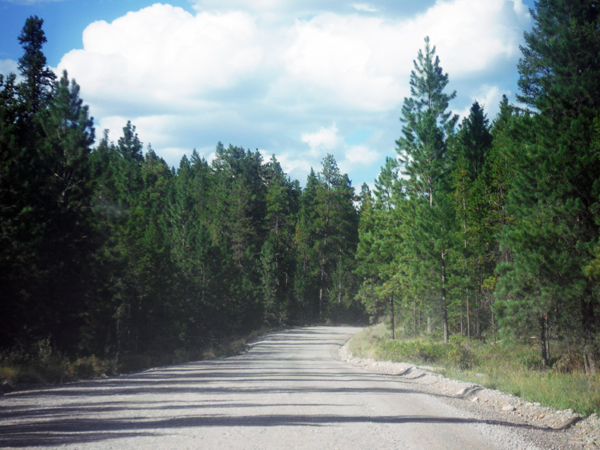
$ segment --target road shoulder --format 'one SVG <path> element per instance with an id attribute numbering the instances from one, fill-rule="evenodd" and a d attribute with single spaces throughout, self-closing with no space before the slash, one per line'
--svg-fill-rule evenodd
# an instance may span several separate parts
<path id="1" fill-rule="evenodd" d="M 338 350 L 338 357 L 343 361 L 371 372 L 390 376 L 402 382 L 410 383 L 413 388 L 427 393 L 444 395 L 445 401 L 460 409 L 468 411 L 491 423 L 498 422 L 511 422 L 519 428 L 519 433 L 527 440 L 542 448 L 577 450 L 600 448 L 600 418 L 594 414 L 585 419 L 571 410 L 557 410 L 534 403 L 527 402 L 520 398 L 474 384 L 447 378 L 436 372 L 434 367 L 418 366 L 407 363 L 397 363 L 356 357 L 351 354 L 348 347 L 349 341 Z"/>

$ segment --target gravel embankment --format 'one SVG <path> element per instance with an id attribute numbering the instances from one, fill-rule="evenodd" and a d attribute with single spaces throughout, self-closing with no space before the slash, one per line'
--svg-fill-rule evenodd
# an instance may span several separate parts
<path id="1" fill-rule="evenodd" d="M 529 403 L 517 397 L 471 383 L 464 382 L 447 378 L 435 372 L 435 367 L 419 366 L 407 363 L 394 363 L 390 361 L 377 361 L 353 356 L 348 349 L 349 340 L 338 352 L 341 360 L 372 372 L 389 375 L 405 382 L 410 382 L 413 388 L 435 395 L 442 395 L 446 402 L 462 410 L 473 413 L 489 422 L 509 422 L 519 427 L 519 433 L 540 448 L 557 449 L 596 449 L 600 447 L 600 418 L 595 413 L 586 419 L 570 410 L 557 410 L 542 406 L 538 403 Z"/>

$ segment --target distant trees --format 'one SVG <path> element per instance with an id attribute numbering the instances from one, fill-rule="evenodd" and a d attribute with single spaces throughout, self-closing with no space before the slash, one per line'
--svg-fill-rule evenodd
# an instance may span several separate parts
<path id="1" fill-rule="evenodd" d="M 183 156 L 178 169 L 171 168 L 148 146 L 145 151 L 133 124 L 128 121 L 118 142 L 110 142 L 107 129 L 96 147 L 93 122 L 79 95 L 79 86 L 64 73 L 58 81 L 47 65 L 41 48 L 46 41 L 40 18 L 29 18 L 19 38 L 25 52 L 18 65 L 24 80 L 17 84 L 15 75 L 0 76 L 0 292 L 3 302 L 0 318 L 0 350 L 49 338 L 56 347 L 69 353 L 123 356 L 196 347 L 266 325 L 277 326 L 323 320 L 357 320 L 363 316 L 362 304 L 354 300 L 357 284 L 353 275 L 358 222 L 354 191 L 347 176 L 341 174 L 332 155 L 327 156 L 319 173 L 312 172 L 303 191 L 297 181 L 290 180 L 275 157 L 265 163 L 260 153 L 218 143 L 215 158 L 210 164 L 194 151 L 189 159 Z"/>
<path id="2" fill-rule="evenodd" d="M 311 172 L 308 178 L 305 193 L 302 200 L 296 232 L 296 243 L 300 250 L 298 273 L 299 278 L 297 294 L 299 303 L 318 318 L 331 317 L 341 319 L 348 313 L 358 314 L 354 297 L 355 283 L 353 274 L 354 266 L 354 256 L 358 239 L 358 214 L 353 204 L 354 191 L 347 176 L 341 174 L 332 155 L 327 155 L 323 161 L 322 171 L 317 174 Z"/>

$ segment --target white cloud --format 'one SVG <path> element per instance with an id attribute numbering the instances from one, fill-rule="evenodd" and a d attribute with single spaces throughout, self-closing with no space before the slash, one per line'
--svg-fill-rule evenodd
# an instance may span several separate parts
<path id="1" fill-rule="evenodd" d="M 370 4 L 360 3 L 362 4 L 354 4 L 352 7 L 358 11 L 369 12 L 377 12 L 378 10 L 377 8 Z"/>
<path id="2" fill-rule="evenodd" d="M 459 94 L 458 109 L 469 107 L 474 93 L 481 103 L 498 102 L 500 94 L 511 89 L 497 80 L 499 67 L 514 66 L 519 55 L 518 44 L 522 42 L 522 29 L 531 21 L 521 0 L 439 0 L 416 15 L 389 13 L 394 2 L 345 3 L 328 0 L 190 0 L 197 12 L 193 15 L 180 8 L 160 3 L 126 15 L 110 23 L 102 21 L 90 24 L 83 33 L 83 49 L 68 52 L 58 65 L 57 74 L 66 68 L 82 87 L 82 96 L 101 126 L 118 134 L 129 118 L 136 125 L 141 140 L 177 166 L 182 151 L 200 147 L 208 158 L 217 141 L 264 150 L 269 157 L 274 153 L 291 175 L 303 181 L 311 166 L 318 168 L 325 153 L 334 153 L 341 167 L 356 173 L 350 177 L 358 182 L 373 179 L 385 155 L 394 154 L 394 141 L 402 132 L 398 119 L 403 98 L 409 95 L 409 75 L 424 38 L 428 34 L 440 57 L 442 67 L 450 76 L 450 91 L 457 80 L 471 89 Z M 361 129 L 374 130 L 366 142 L 345 143 L 344 138 Z"/>
<path id="3" fill-rule="evenodd" d="M 510 91 L 505 91 L 501 90 L 498 86 L 494 86 L 482 85 L 479 96 L 477 98 L 479 103 L 484 107 L 486 111 L 497 110 L 503 94 L 509 96 L 511 95 Z"/>
<path id="4" fill-rule="evenodd" d="M 523 31 L 515 27 L 516 15 L 512 0 L 455 0 L 439 2 L 424 13 L 410 20 L 400 19 L 389 20 L 381 16 L 322 14 L 309 21 L 298 21 L 292 30 L 293 44 L 284 52 L 283 59 L 290 77 L 295 81 L 307 87 L 306 94 L 314 100 L 321 99 L 358 110 L 385 111 L 400 105 L 404 97 L 409 95 L 408 80 L 417 51 L 423 47 L 423 38 L 429 35 L 441 59 L 442 66 L 452 79 L 460 79 L 492 69 L 495 64 L 515 60 Z"/>
<path id="5" fill-rule="evenodd" d="M 356 145 L 354 146 L 349 146 L 346 154 L 346 158 L 350 164 L 366 165 L 369 166 L 376 162 L 380 155 L 375 151 L 371 149 L 364 145 Z"/>
<path id="6" fill-rule="evenodd" d="M 230 10 L 269 10 L 278 9 L 285 5 L 285 1 L 281 0 L 229 0 L 225 1 L 221 0 L 191 0 L 190 2 L 196 11 L 203 11 L 216 9 L 223 10 L 223 9 Z"/>
<path id="7" fill-rule="evenodd" d="M 289 75 L 294 81 L 312 88 L 313 101 L 321 99 L 356 109 L 378 111 L 393 108 L 402 98 L 407 90 L 400 83 L 406 79 L 406 69 L 390 63 L 390 34 L 394 31 L 380 18 L 325 14 L 308 21 L 298 21 L 293 29 L 294 41 L 292 45 L 283 55 L 283 60 Z"/>
<path id="8" fill-rule="evenodd" d="M 413 22 L 414 32 L 418 29 L 426 30 L 432 41 L 436 45 L 445 70 L 453 77 L 471 76 L 477 72 L 488 70 L 499 60 L 512 60 L 519 52 L 518 44 L 522 41 L 522 30 L 515 27 L 515 23 L 525 19 L 524 12 L 519 15 L 514 8 L 510 7 L 511 0 L 456 0 L 439 2 L 425 14 Z"/>
<path id="9" fill-rule="evenodd" d="M 234 12 L 222 14 L 200 13 L 194 16 L 179 8 L 168 5 L 156 4 L 135 13 L 129 13 L 109 24 L 103 21 L 93 23 L 86 28 L 83 35 L 84 50 L 73 50 L 65 55 L 59 65 L 59 70 L 67 68 L 84 88 L 91 101 L 98 99 L 105 109 L 111 109 L 111 103 L 120 109 L 123 101 L 133 103 L 137 102 L 147 109 L 151 104 L 163 109 L 177 109 L 196 108 L 208 93 L 233 87 L 258 68 L 264 53 L 258 39 L 259 33 L 251 17 L 244 13 Z"/>
<path id="10" fill-rule="evenodd" d="M 307 143 L 310 148 L 310 154 L 314 157 L 319 155 L 323 156 L 328 152 L 333 151 L 342 142 L 338 135 L 338 129 L 334 124 L 329 128 L 321 127 L 319 131 L 311 133 L 302 133 L 301 137 L 301 141 Z"/>
<path id="11" fill-rule="evenodd" d="M 19 64 L 15 61 L 10 59 L 0 59 L 0 74 L 1 74 L 6 76 L 10 74 L 10 73 L 19 74 L 18 65 Z"/>

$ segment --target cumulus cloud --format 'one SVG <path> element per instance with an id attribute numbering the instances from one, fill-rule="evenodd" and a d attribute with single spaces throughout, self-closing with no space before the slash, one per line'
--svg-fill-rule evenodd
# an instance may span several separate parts
<path id="1" fill-rule="evenodd" d="M 312 88 L 313 101 L 324 98 L 328 101 L 354 109 L 380 111 L 393 108 L 407 91 L 401 83 L 406 80 L 406 69 L 390 63 L 390 40 L 394 37 L 387 35 L 394 30 L 383 23 L 383 19 L 354 16 L 342 16 L 331 14 L 325 14 L 308 21 L 298 21 L 293 29 L 294 41 L 292 45 L 282 56 L 288 74 L 295 81 Z"/>
<path id="2" fill-rule="evenodd" d="M 338 135 L 338 129 L 334 124 L 329 128 L 321 127 L 319 131 L 311 133 L 302 133 L 301 140 L 309 145 L 310 149 L 310 154 L 313 156 L 324 155 L 324 153 L 331 151 L 337 147 L 341 141 Z"/>
<path id="3" fill-rule="evenodd" d="M 456 0 L 439 2 L 424 13 L 409 20 L 388 20 L 383 17 L 370 17 L 351 15 L 323 14 L 308 21 L 297 21 L 293 30 L 294 38 L 292 46 L 282 56 L 290 76 L 311 88 L 314 98 L 324 98 L 360 110 L 384 111 L 396 106 L 409 94 L 408 79 L 417 51 L 423 47 L 423 38 L 429 35 L 436 48 L 444 69 L 454 79 L 469 77 L 493 68 L 496 63 L 515 60 L 523 34 L 514 24 L 520 20 L 511 0 Z"/>
<path id="4" fill-rule="evenodd" d="M 221 14 L 201 13 L 194 16 L 180 8 L 167 5 L 156 4 L 137 12 L 128 14 L 110 23 L 102 21 L 91 23 L 83 33 L 83 50 L 74 50 L 65 55 L 59 65 L 59 70 L 66 68 L 76 76 L 78 81 L 91 96 L 90 101 L 97 100 L 108 114 L 123 107 L 123 102 L 138 102 L 143 110 L 162 110 L 198 108 L 203 103 L 210 103 L 209 94 L 235 86 L 254 72 L 261 63 L 263 50 L 258 41 L 259 32 L 250 16 L 240 12 L 234 12 Z"/>
<path id="5" fill-rule="evenodd" d="M 338 0 L 189 0 L 195 10 L 199 11 L 232 10 L 255 11 L 268 14 L 264 18 L 273 19 L 269 14 L 275 15 L 278 17 L 288 19 L 292 16 L 299 17 L 306 15 L 314 15 L 325 11 L 348 12 L 355 9 L 355 5 L 350 5 Z M 371 5 L 364 3 L 359 5 L 368 8 L 375 8 Z"/>
<path id="6" fill-rule="evenodd" d="M 353 146 L 349 146 L 346 152 L 346 159 L 350 164 L 365 165 L 369 166 L 374 163 L 378 159 L 380 155 L 375 150 L 371 149 L 364 145 L 355 145 Z"/>
<path id="7" fill-rule="evenodd" d="M 82 87 L 82 95 L 102 129 L 107 127 L 117 134 L 129 118 L 137 126 L 140 137 L 175 166 L 183 151 L 200 148 L 207 158 L 217 141 L 261 149 L 269 156 L 274 153 L 291 175 L 303 180 L 311 165 L 318 167 L 325 153 L 334 153 L 340 166 L 353 171 L 360 182 L 373 179 L 385 156 L 393 153 L 394 141 L 400 134 L 399 116 L 403 98 L 409 95 L 409 75 L 424 37 L 429 34 L 451 82 L 468 83 L 470 90 L 457 99 L 459 111 L 469 106 L 474 95 L 483 103 L 495 102 L 507 88 L 489 77 L 498 76 L 498 68 L 510 65 L 514 71 L 523 29 L 531 20 L 521 0 L 442 0 L 419 3 L 421 11 L 401 14 L 401 2 L 379 1 L 349 3 L 326 0 L 191 0 L 195 14 L 167 4 L 157 4 L 128 14 L 110 23 L 101 21 L 90 24 L 83 33 L 83 49 L 66 53 L 56 71 L 66 70 Z M 363 142 L 346 142 L 346 138 L 360 129 L 374 130 Z"/>

